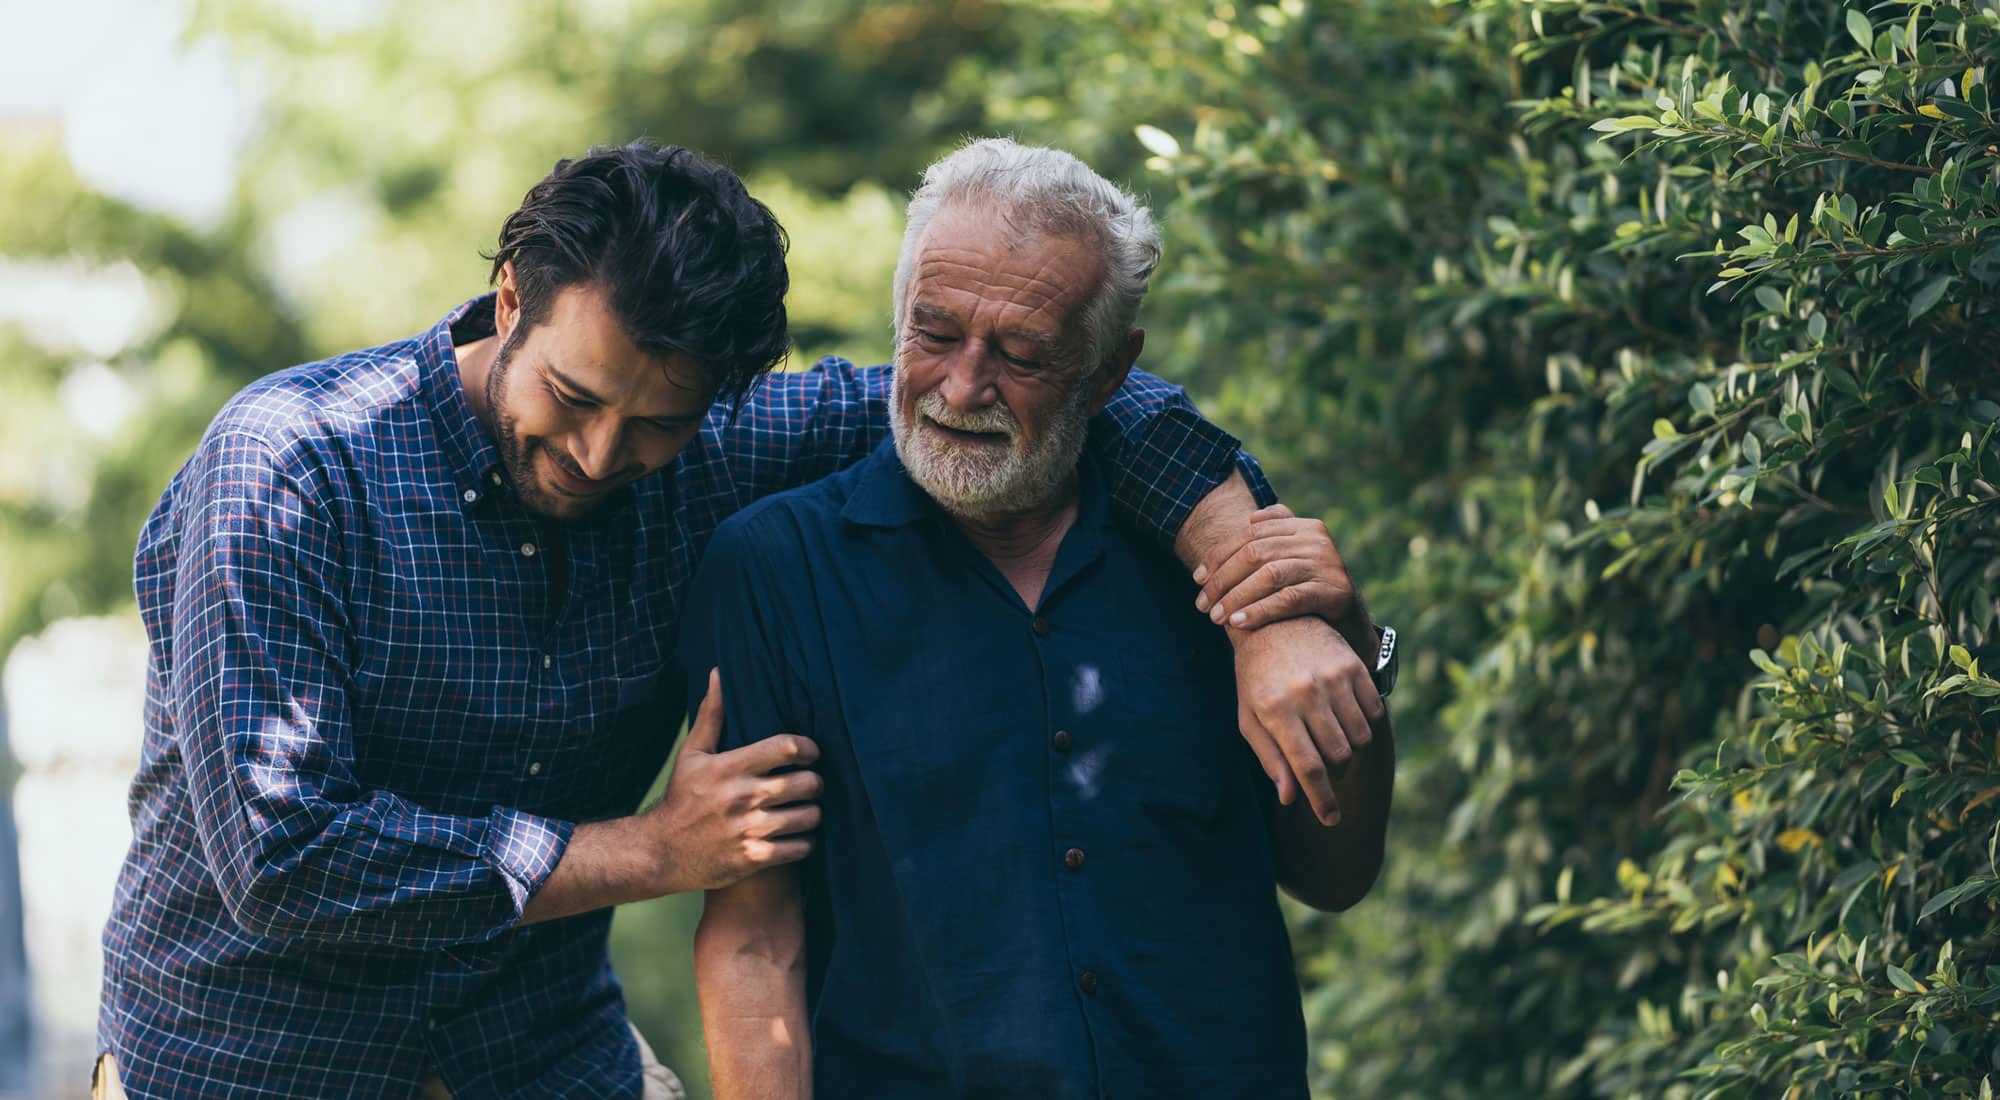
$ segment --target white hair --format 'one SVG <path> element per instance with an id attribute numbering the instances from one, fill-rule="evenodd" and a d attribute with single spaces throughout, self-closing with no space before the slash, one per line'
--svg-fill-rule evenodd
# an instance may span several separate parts
<path id="1" fill-rule="evenodd" d="M 1160 233 L 1149 210 L 1128 192 L 1106 180 L 1074 156 L 1061 150 L 1023 145 L 1004 137 L 971 141 L 928 167 L 908 206 L 906 231 L 894 277 L 894 321 L 899 339 L 907 319 L 909 285 L 918 247 L 934 215 L 948 204 L 965 203 L 991 210 L 1021 230 L 1066 239 L 1082 239 L 1096 246 L 1105 266 L 1102 279 L 1085 303 L 1081 315 L 1087 341 L 1085 372 L 1092 372 L 1119 347 L 1134 326 L 1138 310 L 1162 253 Z"/>

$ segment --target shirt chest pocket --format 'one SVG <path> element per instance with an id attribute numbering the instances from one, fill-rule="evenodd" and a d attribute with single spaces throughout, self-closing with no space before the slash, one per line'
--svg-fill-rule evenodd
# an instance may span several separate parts
<path id="1" fill-rule="evenodd" d="M 1121 654 L 1121 688 L 1115 697 L 1108 696 L 1086 728 L 1096 727 L 1110 757 L 1105 766 L 1109 780 L 1130 785 L 1130 797 L 1138 810 L 1150 820 L 1169 829 L 1204 828 L 1220 817 L 1240 778 L 1241 757 L 1247 751 L 1237 727 L 1235 701 L 1228 673 L 1197 664 L 1196 655 L 1162 652 Z M 1090 745 L 1075 755 L 1082 761 L 1090 759 Z"/>

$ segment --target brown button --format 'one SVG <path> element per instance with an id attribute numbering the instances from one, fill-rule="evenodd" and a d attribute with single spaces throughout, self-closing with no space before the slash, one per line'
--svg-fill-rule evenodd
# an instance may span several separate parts
<path id="1" fill-rule="evenodd" d="M 1052 626 L 1045 618 L 1038 615 L 1033 618 L 1031 626 L 1035 634 L 1040 637 L 1048 637 L 1052 630 Z"/>
<path id="2" fill-rule="evenodd" d="M 1073 745 L 1072 735 L 1067 730 L 1059 730 L 1054 733 L 1052 740 L 1054 749 L 1059 752 L 1066 753 L 1070 751 Z"/>
<path id="3" fill-rule="evenodd" d="M 1063 860 L 1066 867 L 1072 870 L 1080 869 L 1083 865 L 1085 860 L 1085 854 L 1080 848 L 1070 848 L 1064 854 Z"/>
<path id="4" fill-rule="evenodd" d="M 1084 994 L 1095 994 L 1099 986 L 1099 977 L 1094 971 L 1085 970 L 1079 977 L 1079 985 Z"/>

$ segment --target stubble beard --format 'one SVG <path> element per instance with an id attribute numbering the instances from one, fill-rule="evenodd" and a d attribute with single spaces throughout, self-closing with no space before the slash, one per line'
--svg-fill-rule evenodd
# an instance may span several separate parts
<path id="1" fill-rule="evenodd" d="M 513 356 L 520 344 L 525 329 L 518 325 L 497 351 L 485 383 L 485 400 L 493 421 L 494 441 L 504 468 L 518 498 L 526 509 L 538 517 L 558 523 L 574 521 L 586 515 L 595 507 L 594 503 L 556 497 L 543 486 L 534 468 L 534 454 L 519 434 L 516 421 L 505 399 L 505 380 L 511 368 Z M 552 454 L 551 461 L 560 460 Z"/>

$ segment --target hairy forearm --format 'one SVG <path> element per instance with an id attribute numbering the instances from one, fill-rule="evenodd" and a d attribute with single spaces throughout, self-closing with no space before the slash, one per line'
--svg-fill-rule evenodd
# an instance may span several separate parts
<path id="1" fill-rule="evenodd" d="M 670 875 L 647 840 L 638 816 L 578 825 L 558 863 L 524 907 L 521 923 L 526 924 L 552 920 L 611 906 L 645 900 L 677 891 Z"/>
<path id="2" fill-rule="evenodd" d="M 1191 570 L 1215 556 L 1216 552 L 1241 541 L 1248 529 L 1251 515 L 1257 510 L 1257 504 L 1240 472 L 1233 472 L 1230 477 L 1201 500 L 1189 514 L 1174 541 L 1174 554 Z"/>
<path id="3" fill-rule="evenodd" d="M 1395 747 L 1392 723 L 1387 713 L 1370 725 L 1373 740 L 1355 753 L 1344 773 L 1332 784 L 1342 813 L 1338 825 L 1322 826 L 1304 800 L 1276 808 L 1279 881 L 1286 890 L 1303 903 L 1325 911 L 1342 911 L 1359 902 L 1374 884 L 1382 864 L 1395 777 Z"/>
<path id="4" fill-rule="evenodd" d="M 731 891 L 713 891 L 695 938 L 694 955 L 696 981 L 715 1100 L 809 1100 L 812 1091 L 811 1048 L 805 1005 L 805 949 L 801 913 L 797 901 L 752 885 L 751 896 L 723 897 Z"/>
<path id="5" fill-rule="evenodd" d="M 1252 528 L 1252 516 L 1259 510 L 1255 499 L 1240 472 L 1235 472 L 1200 501 L 1188 516 L 1174 542 L 1174 553 L 1190 570 L 1220 560 L 1247 538 Z M 1376 655 L 1375 630 L 1364 604 L 1356 591 L 1352 597 L 1351 612 L 1342 616 L 1345 621 L 1331 622 L 1365 663 L 1372 665 Z M 1229 627 L 1232 644 L 1244 633 Z"/>

